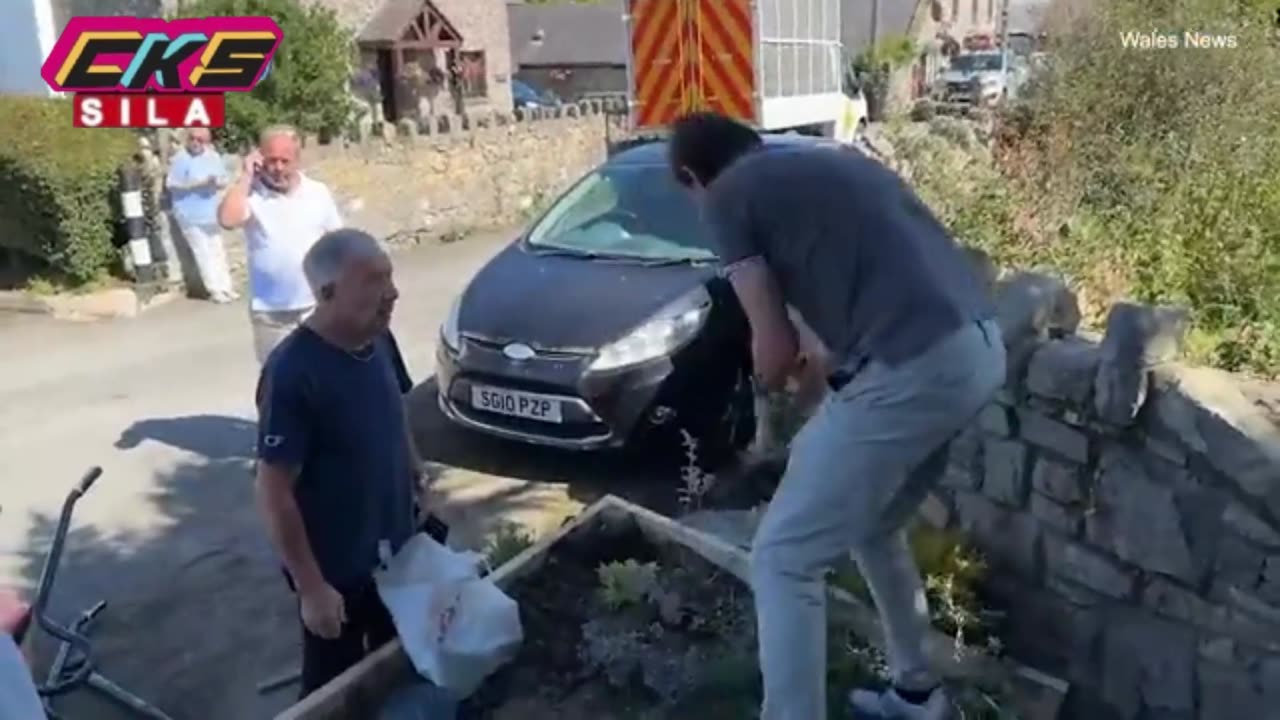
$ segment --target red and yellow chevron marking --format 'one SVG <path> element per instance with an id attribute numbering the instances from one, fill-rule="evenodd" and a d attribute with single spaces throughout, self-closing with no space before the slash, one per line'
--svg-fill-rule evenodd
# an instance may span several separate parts
<path id="1" fill-rule="evenodd" d="M 754 89 L 755 85 L 750 0 L 631 0 L 633 68 L 633 97 L 636 107 L 636 125 L 643 128 L 667 125 L 685 113 L 706 108 L 749 122 L 755 121 Z"/>
<path id="2" fill-rule="evenodd" d="M 695 108 L 710 110 L 750 123 L 756 120 L 754 95 L 755 85 L 751 0 L 695 0 L 697 4 L 698 69 L 700 76 L 694 101 Z"/>

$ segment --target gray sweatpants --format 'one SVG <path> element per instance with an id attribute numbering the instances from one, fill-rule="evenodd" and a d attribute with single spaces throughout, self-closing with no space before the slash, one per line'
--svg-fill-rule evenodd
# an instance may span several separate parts
<path id="1" fill-rule="evenodd" d="M 762 720 L 824 720 L 826 716 L 826 610 L 823 571 L 842 555 L 851 551 L 872 594 L 886 633 L 890 666 L 896 680 L 911 686 L 928 687 L 933 681 L 924 646 L 929 620 L 923 584 L 902 528 L 946 469 L 944 452 L 949 440 L 974 418 L 1005 380 L 1006 351 L 995 321 L 968 324 L 921 355 L 893 367 L 872 361 L 841 389 L 828 395 L 794 440 L 787 468 L 753 541 L 750 573 L 757 607 L 760 659 L 765 695 Z"/>

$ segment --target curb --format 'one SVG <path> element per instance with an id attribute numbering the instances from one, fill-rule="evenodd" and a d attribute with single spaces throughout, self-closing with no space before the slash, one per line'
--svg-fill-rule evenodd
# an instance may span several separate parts
<path id="1" fill-rule="evenodd" d="M 38 296 L 16 291 L 0 291 L 0 313 L 12 313 L 50 316 L 55 319 L 78 322 L 134 318 L 146 311 L 165 304 L 181 295 L 177 291 L 165 290 L 154 293 L 139 292 L 133 288 L 122 287 L 80 295 L 67 294 L 48 296 Z"/>

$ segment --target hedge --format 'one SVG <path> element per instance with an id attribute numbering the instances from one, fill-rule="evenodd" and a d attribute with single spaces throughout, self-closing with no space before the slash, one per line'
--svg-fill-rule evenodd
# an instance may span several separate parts
<path id="1" fill-rule="evenodd" d="M 70 102 L 60 99 L 0 95 L 0 126 L 9 130 L 0 146 L 0 245 L 39 261 L 52 273 L 74 283 L 88 281 L 108 270 L 118 256 L 112 242 L 118 226 L 118 169 L 137 149 L 136 135 L 127 130 L 73 128 Z"/>

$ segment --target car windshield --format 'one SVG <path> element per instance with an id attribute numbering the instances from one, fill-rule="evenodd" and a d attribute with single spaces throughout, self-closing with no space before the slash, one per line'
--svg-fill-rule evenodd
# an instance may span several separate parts
<path id="1" fill-rule="evenodd" d="M 973 54 L 956 56 L 951 62 L 950 68 L 965 73 L 995 71 L 1001 70 L 1001 56 L 997 53 L 988 53 L 984 54 Z"/>
<path id="2" fill-rule="evenodd" d="M 585 177 L 557 202 L 530 231 L 526 243 L 536 250 L 564 252 L 582 255 L 654 261 L 711 261 L 716 257 L 709 245 L 696 207 L 689 195 L 675 182 L 666 166 L 658 164 L 620 164 L 601 167 Z"/>

